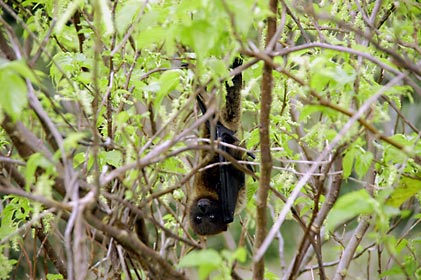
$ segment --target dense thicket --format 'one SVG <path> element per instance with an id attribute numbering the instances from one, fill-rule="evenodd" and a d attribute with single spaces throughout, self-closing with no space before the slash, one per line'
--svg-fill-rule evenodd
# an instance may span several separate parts
<path id="1" fill-rule="evenodd" d="M 421 4 L 417 1 L 301 1 L 253 0 L 235 1 L 141 0 L 3 1 L 0 22 L 0 212 L 0 279 L 205 279 L 209 274 L 211 279 L 313 279 L 421 279 L 420 213 L 421 185 L 421 47 Z M 186 203 L 194 174 L 201 168 L 198 155 L 204 149 L 215 151 L 217 142 L 199 138 L 198 127 L 217 112 L 224 99 L 224 81 L 237 74 L 228 67 L 239 54 L 244 58 L 244 65 L 234 71 L 244 72 L 242 138 L 247 149 L 255 154 L 255 179 L 247 176 L 247 205 L 226 233 L 205 239 L 195 236 L 187 224 Z M 205 92 L 211 100 L 208 115 L 202 116 L 195 102 L 197 94 Z"/>

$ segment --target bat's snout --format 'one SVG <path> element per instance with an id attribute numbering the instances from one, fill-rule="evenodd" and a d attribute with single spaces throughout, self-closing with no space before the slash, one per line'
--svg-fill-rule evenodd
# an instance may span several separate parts
<path id="1" fill-rule="evenodd" d="M 211 206 L 211 202 L 210 200 L 206 198 L 204 198 L 200 199 L 197 203 L 197 206 L 203 214 L 206 214 Z"/>

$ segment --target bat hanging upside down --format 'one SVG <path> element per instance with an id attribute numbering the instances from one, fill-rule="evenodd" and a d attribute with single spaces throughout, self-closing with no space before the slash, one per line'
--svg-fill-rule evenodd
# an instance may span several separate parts
<path id="1" fill-rule="evenodd" d="M 235 211 L 239 203 L 245 199 L 245 176 L 244 172 L 238 169 L 226 159 L 221 153 L 215 152 L 213 157 L 206 162 L 205 166 L 213 165 L 213 167 L 205 168 L 195 175 L 192 194 L 189 197 L 188 207 L 190 224 L 194 232 L 200 235 L 213 235 L 227 230 L 227 225 L 232 222 Z M 234 136 L 239 128 L 241 120 L 241 100 L 242 74 L 240 73 L 233 77 L 231 87 L 226 81 L 225 85 L 227 94 L 225 105 L 221 113 L 218 121 L 216 125 L 212 126 L 208 120 L 202 129 L 202 138 L 209 138 L 213 135 L 222 142 L 237 146 L 239 145 L 239 140 Z M 217 149 L 228 154 L 237 160 L 244 160 L 246 154 L 241 150 L 230 148 L 224 145 L 219 144 Z M 197 97 L 202 114 L 206 112 L 206 107 L 200 96 Z M 236 68 L 242 64 L 241 58 L 236 58 L 231 68 Z M 200 157 L 204 161 L 209 151 L 202 151 Z M 247 165 L 248 169 L 252 170 L 251 166 Z M 253 157 L 252 153 L 246 153 Z"/>

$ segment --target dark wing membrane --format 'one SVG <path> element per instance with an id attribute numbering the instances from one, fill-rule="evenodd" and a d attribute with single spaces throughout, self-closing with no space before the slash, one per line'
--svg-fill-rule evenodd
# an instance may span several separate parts
<path id="1" fill-rule="evenodd" d="M 236 204 L 238 196 L 240 189 L 244 186 L 245 182 L 245 174 L 241 171 L 236 168 L 231 164 L 225 164 L 227 161 L 221 153 L 219 156 L 219 172 L 220 180 L 218 188 L 218 194 L 222 210 L 223 219 L 225 223 L 231 223 L 233 220 Z M 225 127 L 219 122 L 216 127 L 217 133 L 217 138 L 221 139 L 221 141 L 226 143 L 233 144 L 238 140 L 234 137 L 234 132 L 230 130 Z M 219 149 L 231 155 L 230 148 L 223 145 L 219 145 Z"/>
<path id="2" fill-rule="evenodd" d="M 256 157 L 255 154 L 249 151 L 247 151 L 247 156 L 253 159 L 253 160 L 257 158 Z M 251 164 L 247 164 L 246 166 L 248 170 L 249 169 L 253 174 L 255 171 L 253 167 Z M 253 176 L 253 180 L 255 181 L 255 179 Z"/>
<path id="3" fill-rule="evenodd" d="M 207 110 L 206 106 L 203 101 L 200 95 L 199 94 L 196 98 L 200 109 L 203 115 L 205 114 Z"/>

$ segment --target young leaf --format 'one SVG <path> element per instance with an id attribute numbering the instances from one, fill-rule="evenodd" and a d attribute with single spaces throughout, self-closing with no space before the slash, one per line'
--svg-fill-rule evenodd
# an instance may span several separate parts
<path id="1" fill-rule="evenodd" d="M 360 149 L 356 156 L 355 157 L 355 171 L 360 179 L 366 174 L 370 166 L 373 159 L 373 154 L 364 150 Z"/>
<path id="2" fill-rule="evenodd" d="M 394 190 L 390 196 L 386 201 L 386 205 L 392 206 L 397 208 L 401 206 L 404 202 L 421 191 L 421 180 L 418 178 L 412 178 L 404 176 L 400 181 L 398 187 Z"/>
<path id="3" fill-rule="evenodd" d="M 86 138 L 86 134 L 81 132 L 75 132 L 73 133 L 69 133 L 66 137 L 63 142 L 64 142 L 63 145 L 66 151 L 69 151 L 76 148 L 80 140 L 82 140 L 85 136 Z"/>
<path id="4" fill-rule="evenodd" d="M 21 116 L 22 110 L 26 107 L 27 103 L 27 88 L 25 83 L 21 76 L 15 72 L 11 70 L 6 68 L 7 69 L 0 69 L 0 84 L 2 88 L 0 95 L 0 107 L 10 116 L 13 121 L 16 121 Z"/>
<path id="5" fill-rule="evenodd" d="M 112 166 L 116 167 L 120 167 L 122 164 L 122 153 L 116 150 L 112 150 L 112 151 L 105 152 L 105 159 L 106 163 Z"/>
<path id="6" fill-rule="evenodd" d="M 8 254 L 4 253 L 4 246 L 0 247 L 0 279 L 9 279 L 10 275 L 9 275 L 12 270 L 14 269 L 14 265 L 18 262 L 17 260 L 10 257 L 10 255 L 8 259 Z"/>
<path id="7" fill-rule="evenodd" d="M 25 187 L 28 192 L 32 183 L 34 183 L 35 179 L 35 173 L 38 167 L 41 167 L 45 169 L 52 167 L 52 164 L 45 158 L 40 154 L 38 153 L 34 153 L 36 154 L 31 155 L 27 162 L 27 165 L 25 171 L 25 175 L 26 185 Z"/>
<path id="8" fill-rule="evenodd" d="M 31 70 L 25 62 L 21 60 L 9 61 L 5 59 L 0 58 L 0 71 L 3 70 L 8 69 L 13 71 L 17 74 L 19 74 L 23 77 L 29 79 L 32 83 L 37 84 L 38 82 L 36 75 L 41 76 L 45 75 L 42 72 L 38 71 L 31 71 Z"/>
<path id="9" fill-rule="evenodd" d="M 199 267 L 199 273 L 200 279 L 205 279 L 211 272 L 219 267 L 222 263 L 222 259 L 220 255 L 216 251 L 212 249 L 206 249 L 208 250 L 193 251 L 187 255 L 186 255 L 180 260 L 179 267 Z"/>
<path id="10" fill-rule="evenodd" d="M 83 4 L 83 0 L 76 0 L 71 2 L 65 7 L 60 7 L 62 8 L 60 12 L 61 13 L 58 17 L 57 23 L 54 29 L 55 33 L 60 33 L 65 25 L 74 14 L 76 10 L 80 8 Z"/>
<path id="11" fill-rule="evenodd" d="M 342 164 L 343 166 L 343 177 L 344 179 L 348 178 L 351 174 L 354 162 L 355 156 L 355 149 L 351 149 L 346 152 L 343 158 Z"/>
<path id="12" fill-rule="evenodd" d="M 49 280 L 57 280 L 64 279 L 63 275 L 59 274 L 47 274 L 46 279 Z"/>
<path id="13" fill-rule="evenodd" d="M 176 88 L 179 83 L 180 77 L 180 71 L 178 70 L 169 70 L 171 71 L 167 71 L 162 74 L 159 80 L 159 88 L 153 101 L 154 103 L 154 109 L 157 113 L 158 112 L 162 102 L 162 101 L 166 95 L 167 96 L 170 92 Z"/>
<path id="14" fill-rule="evenodd" d="M 339 198 L 335 204 L 332 210 L 329 214 L 326 221 L 326 229 L 328 232 L 333 230 L 339 225 L 343 223 L 352 218 L 361 214 L 369 214 L 373 212 L 373 206 L 376 202 L 370 195 L 366 190 L 362 189 L 357 191 L 346 194 Z"/>

